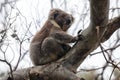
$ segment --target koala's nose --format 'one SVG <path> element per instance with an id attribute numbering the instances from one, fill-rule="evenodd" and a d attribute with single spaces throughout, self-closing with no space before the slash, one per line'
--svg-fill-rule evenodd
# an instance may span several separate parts
<path id="1" fill-rule="evenodd" d="M 67 26 L 68 25 L 72 23 L 73 22 L 73 18 L 72 15 L 68 15 L 70 16 L 67 16 L 66 21 Z"/>
<path id="2" fill-rule="evenodd" d="M 71 24 L 71 19 L 67 18 L 69 19 L 66 19 L 66 23 L 67 25 Z"/>

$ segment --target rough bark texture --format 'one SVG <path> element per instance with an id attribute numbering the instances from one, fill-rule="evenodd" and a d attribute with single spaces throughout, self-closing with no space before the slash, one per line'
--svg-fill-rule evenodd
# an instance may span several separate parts
<path id="1" fill-rule="evenodd" d="M 109 22 L 106 26 L 107 28 L 101 41 L 103 42 L 109 39 L 114 32 L 118 29 L 120 28 L 120 16 L 119 16 L 115 18 L 109 21 Z"/>
<path id="2" fill-rule="evenodd" d="M 75 72 L 79 65 L 82 63 L 89 53 L 96 49 L 99 45 L 98 45 L 101 41 L 103 42 L 109 39 L 109 38 L 120 26 L 120 17 L 114 18 L 112 21 L 108 22 L 109 6 L 109 0 L 90 0 L 90 20 L 91 20 L 90 24 L 87 29 L 85 29 L 82 33 L 83 36 L 85 36 L 85 39 L 83 41 L 79 41 L 68 53 L 65 57 L 58 61 L 58 63 L 54 63 L 42 66 L 37 66 L 33 68 L 24 69 L 17 71 L 13 72 L 13 77 L 14 75 L 15 80 L 28 80 L 26 79 L 35 80 L 80 80 L 79 78 L 75 76 Z M 3 78 L 7 78 L 3 80 L 7 80 L 8 76 L 7 76 Z"/>
<path id="3" fill-rule="evenodd" d="M 85 29 L 82 33 L 83 36 L 85 36 L 85 40 L 78 42 L 78 43 L 72 50 L 71 48 L 70 54 L 71 54 L 68 58 L 64 63 L 64 66 L 66 66 L 76 70 L 81 63 L 82 63 L 89 53 L 96 49 L 98 47 L 99 41 L 99 40 L 97 32 L 97 28 L 96 30 L 97 26 L 101 27 L 99 29 L 99 37 L 101 36 L 106 28 L 106 26 L 105 26 L 108 22 L 109 5 L 109 0 L 90 0 L 90 16 L 91 14 L 90 18 L 91 22 L 90 20 L 90 24 L 87 29 Z"/>
<path id="4" fill-rule="evenodd" d="M 33 67 L 20 70 L 13 72 L 13 80 L 81 80 L 79 78 L 74 75 L 76 74 L 72 72 L 61 65 L 62 64 L 56 63 L 52 63 L 54 64 L 50 64 L 40 67 L 42 66 L 37 66 Z M 12 80 L 10 76 L 8 75 L 6 76 L 1 79 L 0 80 Z"/>

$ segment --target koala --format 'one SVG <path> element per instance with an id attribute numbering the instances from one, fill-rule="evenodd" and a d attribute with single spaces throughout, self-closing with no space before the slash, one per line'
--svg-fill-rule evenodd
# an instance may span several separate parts
<path id="1" fill-rule="evenodd" d="M 66 53 L 72 48 L 69 45 L 69 43 L 73 43 L 79 40 L 79 37 L 78 36 L 74 37 L 66 33 L 66 32 L 70 27 L 72 24 L 74 20 L 73 16 L 72 15 L 65 12 L 59 9 L 53 9 L 51 10 L 50 10 L 48 18 L 44 25 L 41 29 L 41 30 L 36 33 L 32 40 L 30 44 L 30 57 L 34 65 L 44 65 L 49 63 L 54 62 L 58 60 L 64 56 L 66 55 Z"/>

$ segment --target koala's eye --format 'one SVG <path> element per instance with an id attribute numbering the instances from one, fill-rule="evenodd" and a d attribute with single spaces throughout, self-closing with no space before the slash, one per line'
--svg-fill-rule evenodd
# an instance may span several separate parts
<path id="1" fill-rule="evenodd" d="M 54 19 L 59 15 L 57 11 L 54 15 Z"/>

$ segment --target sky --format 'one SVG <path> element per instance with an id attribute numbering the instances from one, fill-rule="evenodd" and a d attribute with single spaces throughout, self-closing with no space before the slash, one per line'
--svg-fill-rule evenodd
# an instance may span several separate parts
<path id="1" fill-rule="evenodd" d="M 15 5 L 15 9 L 12 9 L 12 12 L 9 8 L 8 11 L 8 12 L 11 11 L 11 15 L 8 17 L 13 17 L 19 12 L 20 13 L 17 19 L 13 18 L 10 22 L 14 21 L 15 19 L 15 24 L 12 25 L 17 30 L 18 30 L 19 37 L 22 39 L 24 36 L 23 35 L 28 29 L 29 25 L 33 26 L 29 28 L 30 32 L 28 32 L 27 37 L 25 37 L 27 39 L 29 37 L 33 38 L 32 37 L 44 24 L 47 19 L 49 11 L 50 11 L 51 7 L 50 0 L 18 0 Z M 73 35 L 75 36 L 79 30 L 80 29 L 85 29 L 89 24 L 89 16 L 90 18 L 89 11 L 89 1 L 87 0 L 66 0 L 67 4 L 66 4 L 67 6 L 64 5 L 64 0 L 55 0 L 54 3 L 54 8 L 59 8 L 66 11 L 67 12 L 72 14 L 75 18 L 75 20 L 72 26 L 68 31 L 68 33 Z M 7 51 L 6 56 L 9 61 L 11 61 L 11 64 L 14 65 L 16 64 L 19 57 L 19 56 L 20 55 L 15 53 L 19 53 L 20 47 L 18 41 L 10 37 L 10 36 L 13 32 L 13 27 L 12 28 L 9 32 L 8 37 L 9 35 L 9 43 L 10 43 L 12 48 L 14 48 L 14 54 L 10 47 L 9 49 L 8 47 Z M 87 68 L 88 65 L 89 67 L 90 68 L 96 67 L 100 67 L 104 64 L 105 60 L 102 54 L 97 54 L 99 55 L 91 56 L 93 57 L 88 56 L 85 61 L 79 68 Z M 21 60 L 19 67 L 20 68 L 26 67 L 33 66 L 29 58 L 29 51 L 22 62 Z M 115 35 L 111 37 L 111 40 L 106 41 L 105 44 L 102 45 L 107 48 L 113 45 L 113 41 L 116 40 L 116 35 L 114 34 Z M 22 53 L 29 49 L 29 47 L 30 41 L 25 41 L 22 46 Z M 0 71 L 4 71 L 8 70 L 8 66 L 0 62 Z M 113 8 L 117 6 L 116 3 L 116 1 L 113 1 L 111 0 L 112 4 L 111 2 L 110 6 L 111 4 L 110 8 Z M 109 17 L 112 18 L 115 16 L 119 15 L 117 11 L 113 13 L 115 14 L 110 13 Z M 116 52 L 117 56 L 115 55 L 114 54 L 115 59 L 116 57 L 120 58 L 119 52 L 117 51 Z M 99 47 L 98 49 L 93 52 L 100 51 Z M 3 58 L 3 56 L 0 56 L 0 58 Z M 110 43 L 111 43 L 111 45 L 107 45 Z M 3 49 L 5 48 L 6 50 L 6 47 L 3 47 Z M 77 26 L 79 27 L 74 27 Z M 21 54 L 23 55 L 25 54 Z M 2 3 L 2 0 L 1 1 Z"/>

